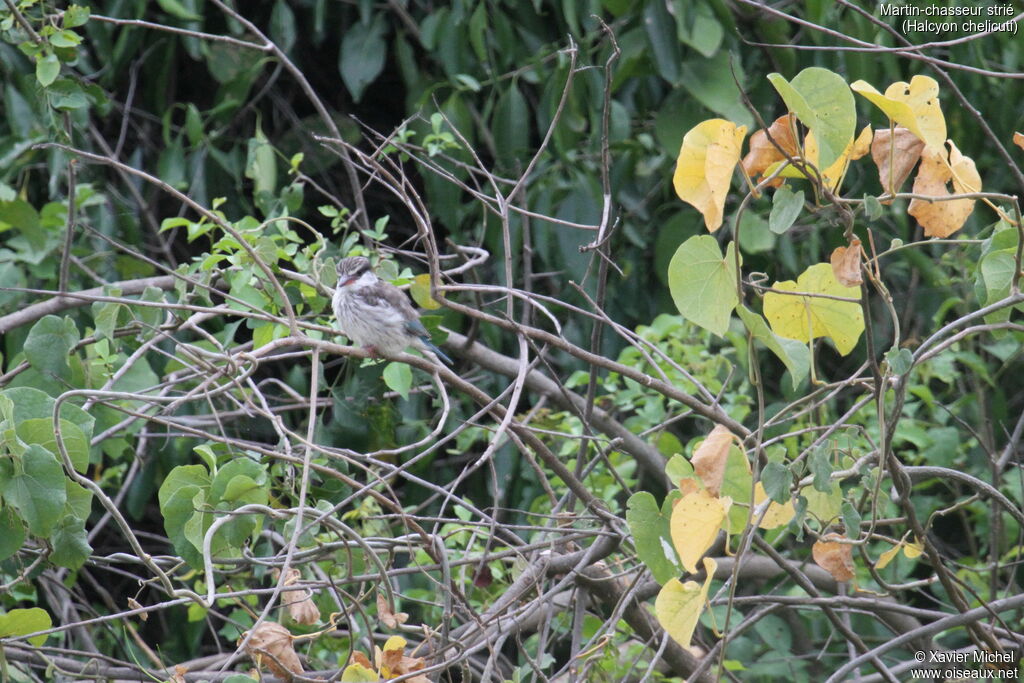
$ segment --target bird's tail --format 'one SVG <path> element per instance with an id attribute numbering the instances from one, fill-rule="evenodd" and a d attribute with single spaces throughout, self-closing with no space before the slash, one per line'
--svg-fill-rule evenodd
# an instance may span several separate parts
<path id="1" fill-rule="evenodd" d="M 440 349 L 427 338 L 422 338 L 420 339 L 424 349 L 435 355 L 449 366 L 453 366 L 453 361 Z"/>

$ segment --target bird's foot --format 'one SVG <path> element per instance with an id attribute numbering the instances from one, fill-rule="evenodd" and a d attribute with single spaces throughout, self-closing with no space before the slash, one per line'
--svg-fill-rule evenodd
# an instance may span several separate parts
<path id="1" fill-rule="evenodd" d="M 375 346 L 371 345 L 363 346 L 363 348 L 368 354 L 370 358 L 374 359 L 378 359 L 382 357 L 381 353 Z"/>

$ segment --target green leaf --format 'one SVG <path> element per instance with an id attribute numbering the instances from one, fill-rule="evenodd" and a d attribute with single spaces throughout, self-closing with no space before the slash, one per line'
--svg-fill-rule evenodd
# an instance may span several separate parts
<path id="1" fill-rule="evenodd" d="M 741 305 L 736 309 L 741 320 L 754 338 L 762 343 L 782 361 L 790 373 L 793 388 L 796 389 L 809 372 L 811 360 L 809 350 L 805 344 L 796 340 L 788 339 L 775 334 L 762 317 Z"/>
<path id="2" fill-rule="evenodd" d="M 681 570 L 675 550 L 672 545 L 670 529 L 671 505 L 667 499 L 668 508 L 665 513 L 659 507 L 653 495 L 645 491 L 634 493 L 627 501 L 626 520 L 635 544 L 637 555 L 649 569 L 657 582 L 663 585 L 672 578 L 679 576 Z M 674 497 L 680 497 L 677 490 Z"/>
<path id="3" fill-rule="evenodd" d="M 735 68 L 737 77 L 742 87 L 744 80 L 740 59 L 731 59 L 729 52 L 723 51 L 711 57 L 689 59 L 681 63 L 680 68 L 681 76 L 680 85 L 684 88 L 705 107 L 738 125 L 750 127 L 754 124 L 753 117 L 743 102 L 741 92 L 731 71 Z"/>
<path id="4" fill-rule="evenodd" d="M 240 476 L 244 476 L 258 486 L 264 486 L 267 481 L 266 467 L 247 457 L 239 456 L 227 463 L 218 470 L 211 483 L 211 502 L 216 503 L 226 500 L 234 499 L 228 492 L 231 481 Z"/>
<path id="5" fill-rule="evenodd" d="M 830 70 L 819 67 L 809 67 L 801 71 L 790 83 L 779 73 L 768 74 L 768 78 L 779 93 L 789 109 L 809 128 L 814 135 L 819 147 L 818 167 L 826 170 L 842 155 L 846 147 L 854 138 L 856 122 L 856 113 L 853 93 L 843 78 Z"/>
<path id="6" fill-rule="evenodd" d="M 412 382 L 412 375 L 410 367 L 404 363 L 396 362 L 390 362 L 385 368 L 383 372 L 383 378 L 387 386 L 398 394 L 407 401 Z"/>
<path id="7" fill-rule="evenodd" d="M 203 122 L 202 117 L 197 107 L 192 103 L 186 104 L 186 113 L 185 126 L 186 134 L 191 145 L 198 145 L 203 139 Z M 166 229 L 162 222 L 160 230 Z M 189 223 L 186 218 L 184 224 Z M 165 219 L 164 222 L 168 220 L 176 220 L 174 219 Z"/>
<path id="8" fill-rule="evenodd" d="M 681 56 L 675 22 L 672 16 L 667 9 L 666 3 L 659 0 L 645 2 L 643 13 L 643 25 L 651 48 L 650 52 L 658 72 L 664 79 L 673 84 L 679 83 L 680 78 L 680 68 Z"/>
<path id="9" fill-rule="evenodd" d="M 831 477 L 833 470 L 831 459 L 831 446 L 827 443 L 814 449 L 809 457 L 808 466 L 813 476 L 813 484 L 814 489 L 822 493 L 830 493 L 833 489 L 833 484 Z"/>
<path id="10" fill-rule="evenodd" d="M 258 121 L 254 136 L 248 142 L 245 176 L 254 181 L 253 188 L 254 196 L 262 192 L 272 193 L 276 191 L 277 183 L 277 164 L 276 153 L 263 132 Z"/>
<path id="11" fill-rule="evenodd" d="M 77 46 L 81 43 L 82 39 L 77 33 L 69 30 L 64 30 L 57 32 L 50 36 L 49 41 L 53 46 L 61 48 L 73 48 Z"/>
<path id="12" fill-rule="evenodd" d="M 10 400 L 13 406 L 13 420 L 17 423 L 35 418 L 52 419 L 56 401 L 44 392 L 31 387 L 15 387 L 0 391 L 0 395 Z M 95 419 L 80 408 L 67 401 L 61 404 L 61 419 L 70 421 L 78 426 L 88 440 L 92 435 Z"/>
<path id="13" fill-rule="evenodd" d="M 864 194 L 864 202 L 865 214 L 869 221 L 877 221 L 883 214 L 883 208 L 879 200 L 872 195 Z"/>
<path id="14" fill-rule="evenodd" d="M 91 513 L 93 493 L 76 482 L 66 478 L 65 480 L 66 502 L 64 510 L 65 515 L 70 515 L 79 519 L 86 521 Z"/>
<path id="15" fill-rule="evenodd" d="M 38 444 L 50 452 L 60 463 L 60 456 L 52 421 L 51 417 L 19 421 L 16 425 L 16 434 L 27 444 Z M 88 439 L 82 430 L 76 424 L 61 418 L 60 423 L 62 441 L 76 471 L 83 473 L 88 469 L 90 444 Z"/>
<path id="16" fill-rule="evenodd" d="M 37 58 L 36 65 L 36 80 L 44 87 L 48 87 L 56 80 L 60 72 L 60 62 L 55 53 L 50 52 L 46 52 L 42 58 Z"/>
<path id="17" fill-rule="evenodd" d="M 499 98 L 495 108 L 492 127 L 497 155 L 501 165 L 506 167 L 513 166 L 521 158 L 529 143 L 529 111 L 524 97 L 514 80 Z"/>
<path id="18" fill-rule="evenodd" d="M 677 34 L 680 41 L 690 46 L 705 57 L 711 57 L 717 52 L 724 36 L 723 28 L 715 16 L 714 11 L 707 2 L 699 2 L 684 10 L 680 4 L 676 3 L 676 14 Z"/>
<path id="19" fill-rule="evenodd" d="M 776 234 L 783 234 L 792 226 L 803 208 L 804 202 L 804 194 L 802 190 L 794 192 L 784 185 L 775 190 L 773 198 L 773 204 L 769 218 L 769 229 Z"/>
<path id="20" fill-rule="evenodd" d="M 95 330 L 97 336 L 103 338 L 113 341 L 114 337 L 113 335 L 117 325 L 118 318 L 122 310 L 125 310 L 125 305 L 114 302 L 94 302 L 92 305 L 92 311 Z"/>
<path id="21" fill-rule="evenodd" d="M 270 18 L 270 34 L 275 43 L 283 50 L 287 52 L 292 48 L 296 40 L 296 26 L 294 13 L 284 0 L 276 0 Z"/>
<path id="22" fill-rule="evenodd" d="M 90 16 L 90 8 L 72 4 L 64 11 L 63 20 L 63 26 L 66 28 L 74 28 L 85 24 L 88 20 Z"/>
<path id="23" fill-rule="evenodd" d="M 365 88 L 376 79 L 383 70 L 387 48 L 384 38 L 385 26 L 382 14 L 375 14 L 372 20 L 368 23 L 361 21 L 352 25 L 343 37 L 339 60 L 339 70 L 343 80 L 353 99 L 357 104 L 361 99 Z"/>
<path id="24" fill-rule="evenodd" d="M 770 498 L 778 503 L 783 504 L 791 500 L 790 489 L 792 482 L 792 475 L 788 468 L 780 462 L 773 461 L 767 463 L 761 471 L 760 480 L 764 486 L 765 491 Z"/>
<path id="25" fill-rule="evenodd" d="M 30 444 L 23 455 L 9 465 L 10 475 L 3 483 L 0 492 L 5 502 L 17 509 L 32 534 L 45 538 L 49 536 L 63 513 L 66 497 L 63 469 L 51 453 L 38 444 Z"/>
<path id="26" fill-rule="evenodd" d="M 49 557 L 50 561 L 59 566 L 74 570 L 78 569 L 83 565 L 93 550 L 88 541 L 84 520 L 66 514 L 51 534 L 51 544 L 53 551 Z"/>
<path id="27" fill-rule="evenodd" d="M 25 609 L 13 609 L 4 614 L 0 615 L 0 638 L 26 635 L 34 632 L 47 630 L 52 627 L 52 621 L 50 615 L 44 610 L 38 607 Z M 42 635 L 27 640 L 30 644 L 36 647 L 41 646 L 49 636 Z"/>
<path id="28" fill-rule="evenodd" d="M 670 263 L 668 275 L 671 295 L 680 313 L 692 322 L 720 336 L 724 335 L 728 328 L 732 312 L 738 302 L 736 287 L 736 263 L 733 242 L 729 243 L 724 259 L 714 236 L 699 235 L 690 238 L 678 248 Z"/>
<path id="29" fill-rule="evenodd" d="M 678 486 L 680 480 L 694 477 L 695 476 L 692 464 L 684 457 L 678 453 L 670 457 L 665 468 L 665 474 L 674 485 Z"/>
<path id="30" fill-rule="evenodd" d="M 819 520 L 824 524 L 828 524 L 840 515 L 842 500 L 842 491 L 839 482 L 833 482 L 828 493 L 823 493 L 810 486 L 804 487 L 801 491 L 801 495 L 807 499 L 807 512 Z"/>
<path id="31" fill-rule="evenodd" d="M 862 517 L 850 502 L 843 500 L 841 507 L 841 515 L 843 519 L 846 530 L 847 537 L 856 538 L 860 528 Z"/>
<path id="32" fill-rule="evenodd" d="M 908 349 L 893 347 L 884 354 L 884 357 L 892 371 L 898 376 L 904 375 L 911 369 L 913 362 L 913 355 Z"/>
<path id="33" fill-rule="evenodd" d="M 0 562 L 14 555 L 22 546 L 25 539 L 25 526 L 13 507 L 5 506 L 0 512 Z"/>
<path id="34" fill-rule="evenodd" d="M 188 487 L 204 488 L 209 487 L 211 483 L 209 473 L 204 465 L 182 465 L 174 468 L 167 476 L 161 485 L 157 495 L 161 510 L 170 502 L 170 498 L 181 489 Z"/>
<path id="35" fill-rule="evenodd" d="M 198 549 L 188 540 L 186 533 L 186 525 L 195 517 L 202 517 L 201 513 L 197 512 L 193 504 L 193 499 L 202 494 L 202 489 L 194 485 L 183 485 L 173 489 L 173 492 L 168 494 L 166 500 L 161 500 L 161 512 L 164 518 L 164 528 L 176 551 L 184 560 L 194 567 L 202 567 L 202 556 Z M 162 495 L 164 489 L 163 485 L 160 490 Z"/>
<path id="36" fill-rule="evenodd" d="M 8 201 L 0 201 L 0 228 L 6 229 L 7 225 L 17 230 L 34 250 L 41 251 L 45 249 L 47 240 L 46 233 L 41 226 L 39 214 L 33 206 L 20 198 Z"/>
<path id="37" fill-rule="evenodd" d="M 161 9 L 168 14 L 177 18 L 189 21 L 198 21 L 203 18 L 188 10 L 179 0 L 156 0 Z"/>

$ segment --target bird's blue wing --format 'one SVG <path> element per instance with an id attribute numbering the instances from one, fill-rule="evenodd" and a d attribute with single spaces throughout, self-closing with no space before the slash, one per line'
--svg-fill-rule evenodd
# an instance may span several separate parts
<path id="1" fill-rule="evenodd" d="M 418 318 L 412 318 L 414 319 L 407 320 L 405 324 L 407 330 L 412 334 L 419 337 L 429 339 L 430 335 L 426 328 Z"/>

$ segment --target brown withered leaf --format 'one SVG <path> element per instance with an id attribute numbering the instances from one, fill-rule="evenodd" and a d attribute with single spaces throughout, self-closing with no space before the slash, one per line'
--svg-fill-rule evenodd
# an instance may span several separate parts
<path id="1" fill-rule="evenodd" d="M 425 660 L 421 657 L 405 656 L 404 650 L 407 643 L 403 637 L 393 636 L 386 641 L 383 650 L 377 648 L 377 656 L 379 663 L 379 673 L 387 680 L 421 670 L 425 667 Z M 430 683 L 429 678 L 422 674 L 406 679 L 412 683 Z"/>
<path id="2" fill-rule="evenodd" d="M 844 539 L 839 534 L 831 533 L 824 536 L 813 545 L 812 550 L 813 558 L 817 564 L 828 572 L 837 581 L 844 582 L 853 579 L 855 575 L 855 568 L 852 558 L 852 544 L 837 542 Z"/>
<path id="3" fill-rule="evenodd" d="M 304 597 L 297 599 L 293 599 L 287 603 L 288 612 L 293 621 L 299 624 L 306 625 L 310 625 L 318 623 L 321 618 L 320 611 L 312 599 L 312 594 L 306 590 Z"/>
<path id="4" fill-rule="evenodd" d="M 312 594 L 308 589 L 294 588 L 287 590 L 284 606 L 287 608 L 289 615 L 294 622 L 304 625 L 311 625 L 319 622 L 321 617 L 320 611 L 312 599 Z M 301 579 L 301 574 L 296 568 L 289 568 L 285 576 L 283 586 L 287 587 L 295 585 Z M 280 578 L 280 570 L 273 569 L 272 576 L 276 581 Z"/>
<path id="5" fill-rule="evenodd" d="M 949 163 L 944 159 L 945 149 L 941 153 L 925 150 L 913 187 L 913 193 L 938 198 L 951 196 L 946 184 L 952 181 L 954 191 L 958 194 L 981 191 L 981 179 L 972 160 L 962 155 L 953 143 L 949 142 L 950 148 Z M 912 200 L 907 212 L 914 216 L 924 228 L 925 236 L 945 238 L 959 230 L 973 211 L 975 199 L 964 199 L 933 202 L 916 199 Z"/>
<path id="6" fill-rule="evenodd" d="M 734 437 L 728 429 L 721 425 L 716 425 L 714 429 L 695 451 L 691 459 L 691 463 L 695 472 L 700 478 L 708 492 L 715 496 L 719 495 L 724 476 L 728 454 Z"/>
<path id="7" fill-rule="evenodd" d="M 1024 149 L 1024 134 L 1019 132 L 1015 132 L 1013 136 L 1013 143 L 1022 149 Z"/>
<path id="8" fill-rule="evenodd" d="M 127 603 L 130 610 L 136 610 L 144 608 L 138 601 L 131 597 L 127 597 Z M 137 615 L 143 622 L 148 621 L 148 612 L 143 611 Z"/>
<path id="9" fill-rule="evenodd" d="M 168 681 L 171 683 L 186 683 L 185 675 L 187 674 L 189 670 L 187 666 L 177 665 L 174 668 L 174 672 Z"/>
<path id="10" fill-rule="evenodd" d="M 833 272 L 838 282 L 847 287 L 852 287 L 861 285 L 863 281 L 860 264 L 861 248 L 861 241 L 855 237 L 851 241 L 849 247 L 838 246 L 832 253 L 830 260 Z"/>
<path id="11" fill-rule="evenodd" d="M 871 147 L 872 158 L 879 171 L 879 176 L 884 192 L 893 194 L 897 193 L 920 158 L 924 147 L 924 142 L 904 127 L 896 127 L 894 133 L 888 128 L 876 129 Z"/>
<path id="12" fill-rule="evenodd" d="M 302 674 L 304 671 L 293 646 L 293 638 L 287 628 L 274 622 L 264 621 L 253 630 L 245 646 L 245 650 L 249 657 L 262 666 L 264 665 L 273 673 L 286 681 L 292 681 L 292 674 Z"/>
<path id="13" fill-rule="evenodd" d="M 376 601 L 378 612 L 378 618 L 385 627 L 392 630 L 397 629 L 399 625 L 404 624 L 408 619 L 408 614 L 403 612 L 395 613 L 387 599 L 383 593 L 378 592 Z"/>
<path id="14" fill-rule="evenodd" d="M 375 669 L 372 662 L 369 659 L 362 651 L 354 651 L 348 664 L 356 664 L 371 669 Z"/>
<path id="15" fill-rule="evenodd" d="M 761 174 L 773 164 L 786 158 L 768 138 L 768 134 L 790 156 L 797 156 L 798 149 L 793 132 L 793 114 L 787 114 L 777 119 L 770 125 L 766 134 L 765 129 L 760 129 L 751 136 L 748 153 L 741 162 L 742 169 L 751 177 Z M 776 178 L 770 185 L 777 187 L 784 181 L 780 178 Z"/>

